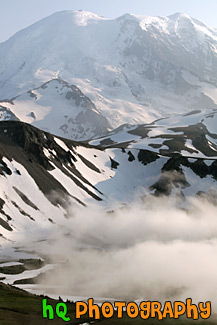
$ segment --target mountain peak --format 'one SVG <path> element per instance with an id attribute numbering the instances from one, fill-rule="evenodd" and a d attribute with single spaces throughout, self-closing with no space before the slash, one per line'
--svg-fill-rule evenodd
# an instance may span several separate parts
<path id="1" fill-rule="evenodd" d="M 190 19 L 192 18 L 187 14 L 179 12 L 177 12 L 173 14 L 168 16 L 168 18 L 172 20 L 176 20 L 181 18 L 185 18 Z"/>
<path id="2" fill-rule="evenodd" d="M 129 20 L 127 19 L 134 19 L 137 17 L 133 14 L 129 13 L 126 13 L 122 15 L 117 18 L 117 20 L 121 20 L 125 19 Z"/>
<path id="3" fill-rule="evenodd" d="M 177 13 L 168 17 L 141 16 L 127 13 L 118 18 L 107 20 L 91 12 L 75 10 L 58 12 L 38 22 L 13 36 L 10 40 L 0 44 L 0 98 L 4 103 L 6 99 L 13 98 L 24 92 L 35 89 L 51 79 L 60 77 L 71 85 L 76 85 L 81 91 L 79 102 L 86 95 L 95 106 L 92 110 L 98 116 L 97 112 L 101 112 L 113 129 L 125 123 L 134 124 L 151 122 L 156 118 L 180 111 L 184 113 L 199 107 L 206 108 L 217 108 L 217 99 L 215 91 L 217 80 L 217 33 L 213 30 L 185 14 Z M 72 103 L 66 98 L 67 92 L 71 90 L 61 86 L 57 81 L 51 81 L 48 88 L 38 90 L 41 94 L 30 102 L 34 107 L 24 115 L 25 121 L 43 121 L 43 128 L 47 122 L 50 126 L 50 116 L 44 120 L 45 112 L 49 113 L 52 106 L 56 107 L 55 114 L 60 112 L 60 107 L 64 107 L 68 128 L 72 127 L 71 118 L 76 118 L 81 111 L 80 105 L 76 106 L 76 100 Z M 11 116 L 9 109 L 14 110 L 15 104 L 10 107 L 2 103 L 3 107 L 0 111 L 0 116 L 6 117 Z M 24 109 L 19 96 L 19 108 L 14 114 L 22 120 Z M 80 125 L 81 117 L 87 127 L 87 120 L 81 113 L 75 125 Z M 30 97 L 26 95 L 25 99 L 27 104 Z M 64 136 L 73 137 L 64 133 Z M 67 124 L 63 122 L 61 126 Z"/>
<path id="4" fill-rule="evenodd" d="M 64 17 L 71 18 L 74 23 L 79 26 L 85 26 L 90 22 L 102 20 L 106 20 L 107 19 L 103 17 L 96 14 L 92 12 L 81 10 L 66 10 L 58 12 L 57 12 L 52 15 L 53 16 L 59 16 Z"/>

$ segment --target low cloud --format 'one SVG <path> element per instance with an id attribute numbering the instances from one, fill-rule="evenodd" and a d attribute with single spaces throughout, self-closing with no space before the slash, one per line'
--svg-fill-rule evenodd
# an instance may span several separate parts
<path id="1" fill-rule="evenodd" d="M 93 205 L 86 208 L 74 208 L 71 204 L 68 208 L 69 217 L 61 231 L 51 234 L 54 239 L 51 244 L 46 243 L 42 252 L 46 252 L 54 263 L 62 262 L 41 282 L 56 287 L 56 293 L 74 296 L 99 297 L 132 300 L 140 299 L 144 300 L 151 299 L 164 301 L 169 299 L 174 300 L 184 300 L 191 297 L 195 302 L 211 300 L 216 311 L 217 301 L 216 291 L 217 283 L 217 207 L 212 195 L 201 198 L 189 198 L 185 200 L 179 198 L 157 197 L 149 195 L 142 199 L 138 199 L 127 205 L 120 206 L 116 203 L 110 211 L 103 206 Z"/>

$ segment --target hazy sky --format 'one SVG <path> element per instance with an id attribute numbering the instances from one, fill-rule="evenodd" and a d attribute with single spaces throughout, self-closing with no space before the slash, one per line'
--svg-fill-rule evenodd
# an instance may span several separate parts
<path id="1" fill-rule="evenodd" d="M 114 18 L 126 13 L 132 13 L 144 15 L 150 15 L 167 16 L 176 12 L 186 13 L 193 17 L 203 21 L 203 22 L 212 26 L 217 27 L 217 0 L 132 0 L 110 0 L 106 1 L 100 0 L 0 0 L 0 42 L 6 40 L 16 32 L 49 15 L 57 11 L 79 9 L 91 11 L 108 18 Z"/>

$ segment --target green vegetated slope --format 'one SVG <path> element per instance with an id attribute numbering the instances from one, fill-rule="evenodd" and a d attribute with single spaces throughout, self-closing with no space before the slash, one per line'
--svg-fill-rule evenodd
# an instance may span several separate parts
<path id="1" fill-rule="evenodd" d="M 0 282 L 0 325 L 27 324 L 35 325 L 42 324 L 62 324 L 66 323 L 57 317 L 53 320 L 42 319 L 42 297 L 31 294 L 19 289 L 12 286 L 6 285 Z M 74 315 L 75 313 L 75 305 L 71 303 L 68 306 L 69 314 Z M 57 301 L 52 299 L 48 299 L 48 304 L 56 307 Z M 78 324 L 82 322 L 73 320 L 67 324 Z M 87 319 L 82 319 L 83 324 Z"/>
<path id="2" fill-rule="evenodd" d="M 19 289 L 12 286 L 6 285 L 0 282 L 0 325 L 27 324 L 35 325 L 42 324 L 83 324 L 91 322 L 92 323 L 93 319 L 89 320 L 86 316 L 79 320 L 75 320 L 75 306 L 72 302 L 67 304 L 68 309 L 68 313 L 67 315 L 71 317 L 71 321 L 65 322 L 57 317 L 53 320 L 43 319 L 42 316 L 42 300 L 44 297 L 31 294 Z M 135 319 L 131 319 L 125 315 L 124 315 L 123 319 L 119 319 L 115 316 L 110 319 L 101 319 L 98 321 L 94 321 L 94 323 L 98 323 L 102 325 L 108 325 L 106 324 L 115 325 L 124 324 L 128 325 L 133 324 L 144 324 L 148 325 L 163 324 L 167 324 L 171 325 L 175 323 L 179 325 L 190 324 L 195 323 L 199 325 L 204 324 L 213 325 L 217 323 L 216 317 L 212 317 L 212 319 L 206 320 L 201 320 L 195 321 L 191 320 L 187 320 L 183 318 L 176 320 L 170 319 L 159 321 L 155 319 L 143 320 L 139 317 Z M 58 301 L 52 299 L 48 299 L 47 303 L 55 307 Z"/>

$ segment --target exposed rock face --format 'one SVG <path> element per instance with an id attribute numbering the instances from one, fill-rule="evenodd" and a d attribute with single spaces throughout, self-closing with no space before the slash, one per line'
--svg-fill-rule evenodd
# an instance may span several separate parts
<path id="1" fill-rule="evenodd" d="M 142 162 L 145 166 L 146 165 L 149 163 L 153 162 L 158 159 L 159 159 L 159 158 L 158 154 L 156 154 L 150 151 L 146 150 L 140 150 L 138 156 L 138 160 Z"/>
<path id="2" fill-rule="evenodd" d="M 16 116 L 11 110 L 4 106 L 0 105 L 0 121 L 13 120 L 19 120 Z"/>
<path id="3" fill-rule="evenodd" d="M 71 210 L 71 205 L 82 207 L 88 204 L 92 201 L 96 202 L 105 201 L 107 205 L 112 199 L 127 203 L 132 199 L 137 191 L 142 188 L 147 193 L 151 193 L 157 196 L 176 194 L 183 198 L 191 192 L 191 195 L 200 195 L 204 197 L 212 192 L 217 180 L 217 166 L 216 157 L 206 156 L 193 146 L 186 156 L 178 152 L 172 152 L 172 146 L 163 155 L 157 147 L 152 150 L 143 149 L 148 139 L 152 142 L 154 138 L 139 138 L 131 133 L 126 133 L 126 140 L 128 135 L 136 137 L 128 141 L 113 144 L 109 147 L 95 146 L 56 137 L 51 134 L 19 121 L 5 121 L 0 123 L 0 233 L 3 238 L 8 238 L 24 226 L 46 227 L 50 225 L 54 226 L 61 223 Z M 182 138 L 185 139 L 187 133 L 185 131 Z M 214 193 L 210 200 L 215 201 Z M 124 128 L 119 132 L 126 132 Z M 195 128 L 190 128 L 189 133 Z M 117 138 L 117 134 L 111 135 Z"/>
<path id="4" fill-rule="evenodd" d="M 159 154 L 175 157 L 183 156 L 196 158 L 201 157 L 213 158 L 217 156 L 217 131 L 216 127 L 217 123 L 217 110 L 210 109 L 208 110 L 201 110 L 193 111 L 188 114 L 183 114 L 175 115 L 172 117 L 157 120 L 149 124 L 135 125 L 125 125 L 110 132 L 104 137 L 89 142 L 92 144 L 97 144 L 106 147 L 127 146 L 140 149 L 145 147 L 146 149 Z"/>
<path id="5" fill-rule="evenodd" d="M 110 127 L 107 119 L 97 109 L 91 100 L 80 91 L 79 88 L 60 79 L 53 79 L 34 89 L 28 91 L 14 98 L 9 101 L 3 102 L 4 106 L 0 106 L 0 120 L 20 120 L 31 124 L 45 130 L 60 136 L 63 136 L 69 139 L 82 140 L 86 140 L 93 137 L 105 135 L 108 131 Z"/>
<path id="6" fill-rule="evenodd" d="M 195 19 L 183 14 L 177 14 L 167 17 L 152 17 L 138 16 L 127 14 L 113 20 L 109 20 L 90 13 L 75 11 L 66 11 L 54 14 L 21 31 L 8 40 L 0 45 L 0 99 L 13 98 L 28 90 L 32 101 L 32 107 L 29 111 L 31 123 L 40 128 L 47 129 L 56 134 L 75 139 L 84 139 L 102 134 L 102 128 L 105 134 L 110 125 L 112 129 L 125 123 L 132 124 L 150 123 L 157 118 L 170 116 L 176 113 L 185 113 L 201 108 L 217 109 L 216 89 L 217 85 L 217 35 L 216 30 Z M 43 104 L 39 97 L 34 90 L 44 83 L 56 79 L 66 80 L 65 90 L 58 102 L 58 107 L 63 110 L 62 115 L 66 116 L 65 121 L 57 124 L 54 129 L 50 129 L 48 121 L 38 116 L 33 103 Z M 49 98 L 45 106 L 54 106 L 57 99 L 53 91 L 49 93 L 50 85 L 44 86 L 43 96 Z M 76 116 L 64 111 L 64 107 L 69 105 L 73 101 L 74 108 L 83 108 Z M 19 110 L 14 99 L 15 105 L 13 113 L 22 121 L 30 122 L 18 116 Z M 18 101 L 25 98 L 18 97 Z M 37 122 L 39 118 L 41 123 Z"/>

